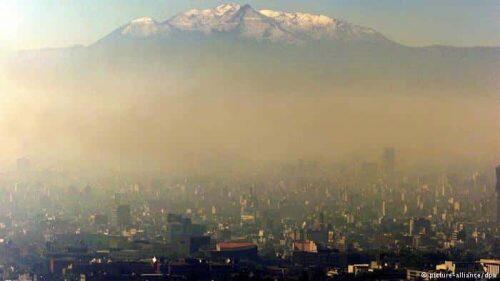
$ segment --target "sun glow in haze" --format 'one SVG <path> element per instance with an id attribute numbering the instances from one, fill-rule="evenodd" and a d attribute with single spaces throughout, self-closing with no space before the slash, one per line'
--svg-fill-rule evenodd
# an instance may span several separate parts
<path id="1" fill-rule="evenodd" d="M 15 2 L 11 1 L 0 1 L 0 47 L 4 46 L 12 47 L 15 43 L 18 36 L 20 20 L 20 15 L 19 10 Z"/>

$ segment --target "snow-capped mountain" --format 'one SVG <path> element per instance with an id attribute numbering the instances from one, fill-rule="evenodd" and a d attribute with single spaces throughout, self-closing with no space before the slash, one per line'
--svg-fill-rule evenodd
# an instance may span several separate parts
<path id="1" fill-rule="evenodd" d="M 260 13 L 272 19 L 278 23 L 280 27 L 295 35 L 297 37 L 319 39 L 332 39 L 355 40 L 386 40 L 383 35 L 372 29 L 355 25 L 339 20 L 322 15 L 316 15 L 305 13 L 293 13 L 269 10 L 259 10 Z"/>
<path id="2" fill-rule="evenodd" d="M 372 88 L 382 85 L 388 92 L 400 87 L 404 89 L 425 87 L 439 89 L 452 85 L 457 92 L 478 92 L 480 88 L 485 92 L 498 94 L 498 87 L 500 48 L 410 47 L 391 41 L 375 30 L 322 15 L 268 10 L 256 10 L 248 5 L 226 4 L 210 9 L 194 9 L 180 13 L 165 21 L 158 21 L 148 17 L 136 19 L 117 29 L 96 43 L 86 47 L 26 51 L 7 57 L 5 71 L 16 77 L 38 77 L 42 71 L 49 77 L 43 81 L 55 81 L 62 74 L 73 73 L 77 82 L 83 72 L 97 80 L 93 75 L 99 76 L 105 70 L 124 80 L 147 81 L 144 88 L 160 83 L 168 77 L 177 83 L 190 83 L 197 84 L 202 80 L 211 81 L 219 79 L 221 85 L 235 83 L 240 87 L 247 85 L 263 86 L 283 82 L 278 88 L 293 91 L 302 87 L 304 91 L 315 88 L 319 85 L 327 85 L 325 92 L 343 85 Z"/>
<path id="3" fill-rule="evenodd" d="M 162 32 L 162 33 L 167 31 L 166 27 L 169 26 L 160 24 L 148 16 L 143 18 L 135 19 L 122 29 L 120 33 L 123 35 L 126 35 L 134 37 L 146 37 L 154 35 Z"/>
<path id="4" fill-rule="evenodd" d="M 241 6 L 237 4 L 224 4 L 213 9 L 199 10 L 191 10 L 177 15 L 163 23 L 169 25 L 180 31 L 201 33 L 207 35 L 218 33 L 228 33 L 246 38 L 250 38 L 260 40 L 294 42 L 295 40 L 291 34 L 281 28 L 277 22 L 255 10 L 248 5 Z"/>
<path id="5" fill-rule="evenodd" d="M 161 23 L 147 17 L 134 20 L 115 31 L 101 41 L 108 41 L 112 39 L 142 39 L 163 37 L 167 38 L 173 34 L 192 34 L 208 36 L 226 34 L 240 38 L 251 39 L 258 41 L 279 42 L 291 44 L 298 44 L 314 40 L 331 40 L 377 42 L 389 42 L 382 34 L 372 29 L 351 24 L 347 22 L 322 15 L 317 15 L 305 13 L 296 13 L 267 10 L 257 11 L 248 5 L 230 4 L 226 4 L 210 9 L 193 9 L 179 14 Z"/>

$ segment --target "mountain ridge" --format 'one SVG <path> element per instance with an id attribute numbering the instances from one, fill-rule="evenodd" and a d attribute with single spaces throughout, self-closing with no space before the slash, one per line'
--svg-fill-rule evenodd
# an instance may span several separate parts
<path id="1" fill-rule="evenodd" d="M 345 21 L 321 15 L 298 12 L 291 12 L 268 10 L 255 10 L 249 4 L 243 5 L 231 3 L 222 5 L 209 9 L 193 9 L 179 13 L 164 21 L 157 21 L 149 17 L 144 17 L 133 20 L 101 39 L 95 44 L 100 44 L 116 40 L 167 38 L 176 33 L 209 36 L 219 34 L 227 34 L 237 38 L 249 39 L 261 42 L 283 43 L 295 45 L 317 40 L 345 41 L 355 41 L 377 43 L 394 43 L 379 32 L 373 29 L 352 24 Z"/>
<path id="2" fill-rule="evenodd" d="M 101 81 L 103 73 L 112 73 L 119 81 L 124 77 L 130 77 L 128 82 L 148 81 L 144 87 L 171 81 L 175 84 L 197 85 L 204 81 L 221 80 L 221 85 L 230 84 L 238 88 L 246 87 L 262 91 L 262 85 L 269 85 L 267 89 L 290 91 L 301 89 L 305 91 L 326 92 L 342 87 L 364 87 L 368 90 L 379 87 L 390 93 L 400 88 L 407 92 L 411 89 L 439 92 L 444 90 L 467 93 L 483 92 L 498 96 L 500 60 L 500 47 L 458 47 L 437 45 L 422 47 L 406 46 L 390 40 L 377 31 L 321 15 L 264 10 L 257 11 L 248 5 L 226 4 L 210 9 L 192 9 L 178 14 L 164 21 L 158 21 L 149 17 L 135 19 L 115 30 L 92 45 L 81 47 L 24 51 L 5 57 L 0 64 L 0 74 L 5 73 L 5 77 L 28 84 L 37 81 L 51 85 L 52 81 L 72 83 L 71 87 L 89 87 L 80 83 L 83 76 L 90 81 Z M 67 74 L 71 79 L 61 79 Z"/>

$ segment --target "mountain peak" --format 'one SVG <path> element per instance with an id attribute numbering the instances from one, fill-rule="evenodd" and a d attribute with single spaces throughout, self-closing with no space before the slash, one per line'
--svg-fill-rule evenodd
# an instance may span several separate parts
<path id="1" fill-rule="evenodd" d="M 224 4 L 217 6 L 217 7 L 213 9 L 220 15 L 230 12 L 233 12 L 238 10 L 242 7 L 238 4 L 234 3 L 227 3 L 229 4 Z"/>
<path id="2" fill-rule="evenodd" d="M 146 37 L 154 35 L 158 33 L 161 29 L 160 25 L 155 20 L 150 17 L 142 17 L 133 20 L 121 30 L 121 34 L 130 36 L 135 37 Z"/>
<path id="3" fill-rule="evenodd" d="M 226 25 L 236 13 L 243 8 L 238 4 L 224 4 L 211 9 L 194 9 L 178 14 L 165 22 L 174 27 L 182 31 L 193 32 L 198 32 L 206 34 L 210 34 L 214 32 L 222 32 L 227 31 L 231 28 Z"/>
<path id="4" fill-rule="evenodd" d="M 150 17 L 140 17 L 142 18 L 138 18 L 131 21 L 131 23 L 139 24 L 143 23 L 144 24 L 156 22 Z"/>

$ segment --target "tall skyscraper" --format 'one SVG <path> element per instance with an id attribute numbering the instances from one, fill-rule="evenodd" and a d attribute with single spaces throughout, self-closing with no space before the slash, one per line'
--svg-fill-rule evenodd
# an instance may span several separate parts
<path id="1" fill-rule="evenodd" d="M 117 208 L 116 212 L 117 214 L 117 225 L 121 228 L 126 228 L 130 226 L 131 224 L 131 215 L 130 206 L 128 205 L 119 205 Z"/>
<path id="2" fill-rule="evenodd" d="M 496 201 L 497 215 L 496 219 L 497 221 L 497 225 L 500 224 L 500 166 L 499 164 L 496 168 Z"/>
<path id="3" fill-rule="evenodd" d="M 382 202 L 382 208 L 381 213 L 382 211 L 382 216 L 385 217 L 386 215 L 386 202 L 384 199 Z"/>

